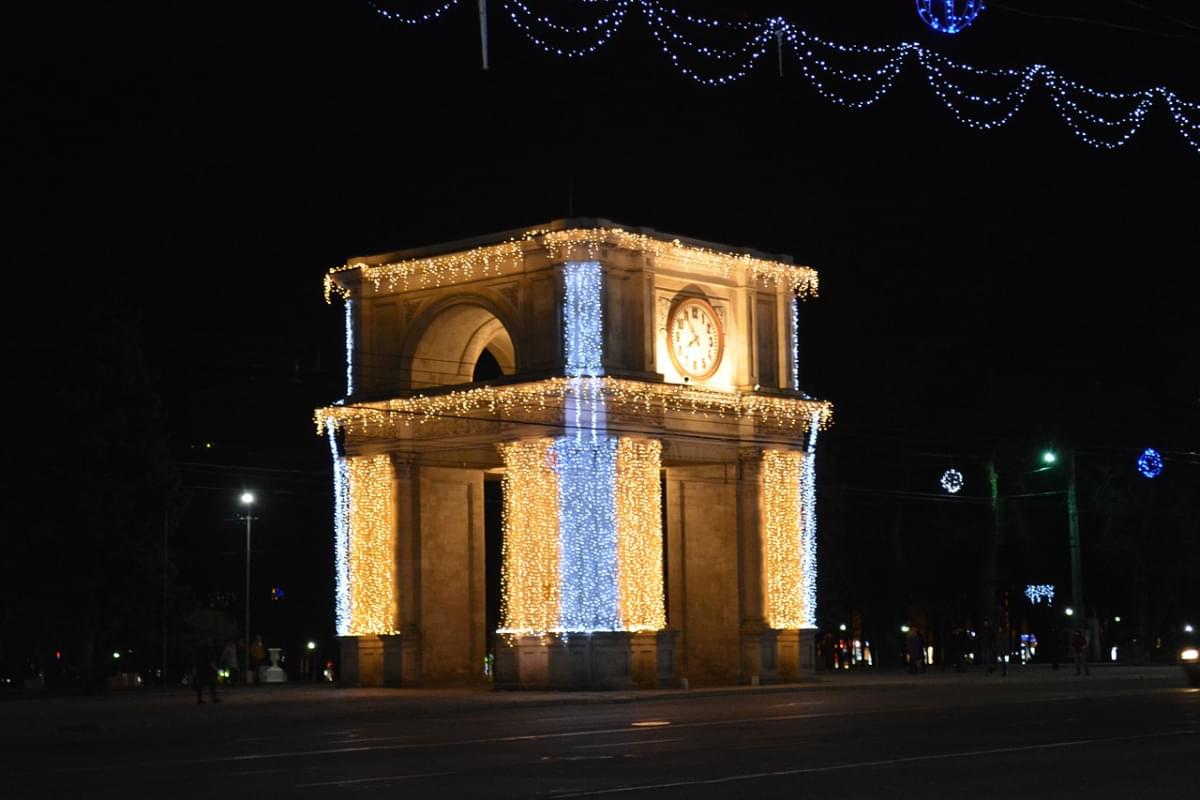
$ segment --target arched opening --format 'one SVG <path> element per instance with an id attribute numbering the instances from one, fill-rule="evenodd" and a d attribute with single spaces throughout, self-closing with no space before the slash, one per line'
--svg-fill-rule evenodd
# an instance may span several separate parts
<path id="1" fill-rule="evenodd" d="M 463 302 L 448 307 L 437 313 L 421 335 L 411 357 L 411 388 L 424 388 L 490 380 L 515 373 L 516 355 L 512 339 L 507 329 L 493 311 L 476 303 Z"/>

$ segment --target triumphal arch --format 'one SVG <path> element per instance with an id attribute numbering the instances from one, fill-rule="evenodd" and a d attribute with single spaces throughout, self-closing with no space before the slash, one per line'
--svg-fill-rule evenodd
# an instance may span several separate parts
<path id="1" fill-rule="evenodd" d="M 503 687 L 652 687 L 792 680 L 813 669 L 817 562 L 814 476 L 817 435 L 831 420 L 831 406 L 799 391 L 796 326 L 802 300 L 817 293 L 817 272 L 775 256 L 589 219 L 574 219 L 447 244 L 350 260 L 326 276 L 326 298 L 345 304 L 346 397 L 315 413 L 318 432 L 329 439 L 334 461 L 337 620 L 344 682 L 355 685 L 495 685 Z"/>

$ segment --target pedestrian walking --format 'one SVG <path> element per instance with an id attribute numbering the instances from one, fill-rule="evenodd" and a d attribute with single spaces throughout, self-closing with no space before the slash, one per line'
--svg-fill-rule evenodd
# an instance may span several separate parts
<path id="1" fill-rule="evenodd" d="M 204 642 L 196 651 L 194 655 L 194 686 L 197 696 L 197 704 L 204 704 L 203 691 L 207 687 L 211 702 L 219 703 L 220 699 L 217 695 L 216 689 L 217 665 L 219 658 L 219 653 L 214 644 L 212 637 L 207 637 Z"/>
<path id="2" fill-rule="evenodd" d="M 1090 671 L 1088 666 L 1086 653 L 1088 642 L 1086 637 L 1081 629 L 1075 629 L 1071 639 L 1071 644 L 1074 651 L 1075 663 L 1075 675 L 1077 676 L 1081 674 L 1090 675 Z"/>

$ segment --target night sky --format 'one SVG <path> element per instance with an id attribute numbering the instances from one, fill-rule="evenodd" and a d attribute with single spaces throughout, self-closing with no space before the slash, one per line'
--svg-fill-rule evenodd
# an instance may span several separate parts
<path id="1" fill-rule="evenodd" d="M 841 108 L 818 96 L 790 59 L 779 77 L 773 51 L 745 80 L 716 89 L 697 85 L 674 70 L 637 13 L 597 55 L 569 62 L 538 50 L 492 1 L 491 70 L 481 72 L 475 4 L 465 2 L 428 26 L 408 27 L 381 18 L 367 2 L 24 3 L 9 12 L 5 30 L 6 269 L 10 282 L 9 346 L 31 344 L 54 387 L 10 375 L 15 419 L 24 420 L 55 391 L 101 391 L 70 378 L 98 304 L 133 326 L 162 408 L 185 503 L 173 535 L 176 580 L 239 615 L 242 547 L 236 490 L 260 491 L 255 537 L 257 619 L 273 614 L 281 638 L 332 636 L 332 552 L 327 447 L 313 432 L 311 412 L 343 391 L 342 309 L 322 302 L 321 275 L 352 256 L 439 242 L 584 215 L 790 256 L 820 270 L 821 296 L 801 306 L 801 388 L 835 404 L 835 426 L 822 441 L 821 496 L 842 535 L 869 547 L 871 530 L 900 524 L 908 533 L 986 524 L 986 506 L 938 502 L 937 477 L 950 464 L 963 469 L 970 498 L 987 497 L 979 459 L 995 452 L 1003 488 L 1015 488 L 1044 446 L 1076 448 L 1082 476 L 1105 468 L 1128 471 L 1147 444 L 1164 451 L 1176 494 L 1200 491 L 1200 278 L 1200 153 L 1183 139 L 1160 100 L 1125 148 L 1097 151 L 1072 134 L 1040 86 L 1008 126 L 984 133 L 961 125 L 933 94 L 912 57 L 891 93 L 866 111 Z M 1015 1 L 992 4 L 969 30 L 953 38 L 929 31 L 906 0 L 870 3 L 739 3 L 736 12 L 756 18 L 779 13 L 806 30 L 846 43 L 920 42 L 965 63 L 998 68 L 1039 62 L 1098 89 L 1129 90 L 1161 85 L 1200 101 L 1200 16 L 1190 2 Z M 832 616 L 871 606 L 870 589 L 900 567 L 887 559 L 863 559 L 864 577 L 839 569 L 821 591 Z M 1024 524 L 1044 524 L 1066 548 L 1061 495 Z M 942 581 L 953 560 L 911 573 L 913 581 Z M 392 1 L 386 7 L 432 8 L 436 0 Z M 21 489 L 52 505 L 52 496 L 34 481 Z M 677 3 L 732 18 L 718 3 Z M 262 599 L 278 584 L 292 609 Z M 62 455 L 77 445 L 69 431 L 55 434 Z M 1123 577 L 1096 578 L 1097 591 Z"/>

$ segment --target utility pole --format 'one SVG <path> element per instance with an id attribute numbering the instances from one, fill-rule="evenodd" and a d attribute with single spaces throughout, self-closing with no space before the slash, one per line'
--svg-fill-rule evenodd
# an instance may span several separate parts
<path id="1" fill-rule="evenodd" d="M 162 566 L 163 578 L 162 632 L 162 649 L 161 680 L 165 686 L 167 679 L 168 627 L 168 609 L 169 605 L 168 590 L 169 556 L 169 508 L 164 505 L 163 514 L 163 562 Z"/>
<path id="2" fill-rule="evenodd" d="M 485 71 L 489 69 L 488 47 L 488 29 L 487 6 L 487 0 L 478 0 L 480 30 L 481 40 L 482 68 Z"/>
<path id="3" fill-rule="evenodd" d="M 1080 541 L 1076 485 L 1075 455 L 1073 449 L 1068 452 L 1068 476 L 1067 499 L 1069 530 L 1069 544 L 1071 561 L 1072 605 L 1076 612 L 1086 617 L 1086 610 L 1083 603 L 1083 590 L 1080 554 Z"/>
<path id="4" fill-rule="evenodd" d="M 1001 521 L 998 487 L 998 476 L 995 466 L 995 456 L 990 454 L 985 464 L 990 493 L 991 521 L 985 544 L 985 553 L 983 563 L 983 577 L 980 588 L 981 609 L 985 619 L 996 623 L 998 554 L 1002 538 Z"/>

